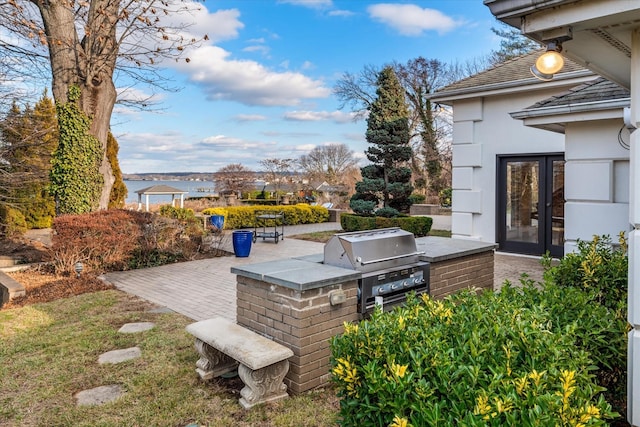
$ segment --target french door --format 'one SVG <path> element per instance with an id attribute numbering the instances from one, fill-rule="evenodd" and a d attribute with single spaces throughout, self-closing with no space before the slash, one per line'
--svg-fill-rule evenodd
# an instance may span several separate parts
<path id="1" fill-rule="evenodd" d="M 563 256 L 564 232 L 564 155 L 553 155 L 517 156 L 498 156 L 497 203 L 497 241 L 501 251 L 535 255 L 541 255 L 548 251 L 555 257 Z"/>

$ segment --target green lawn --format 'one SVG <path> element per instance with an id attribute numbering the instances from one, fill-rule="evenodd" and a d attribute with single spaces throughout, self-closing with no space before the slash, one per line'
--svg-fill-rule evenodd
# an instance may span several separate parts
<path id="1" fill-rule="evenodd" d="M 112 290 L 93 293 L 47 303 L 0 311 L 0 425 L 8 426 L 185 426 L 191 423 L 209 426 L 329 426 L 337 424 L 338 401 L 331 389 L 320 390 L 245 411 L 237 402 L 242 384 L 237 378 L 228 380 L 216 379 L 207 383 L 201 382 L 195 372 L 195 362 L 199 358 L 193 346 L 193 338 L 183 328 L 193 321 L 175 313 L 152 313 L 150 304 L 119 291 Z M 79 391 L 108 384 L 120 384 L 127 393 L 115 402 L 100 406 L 77 407 L 73 395 Z M 115 365 L 98 365 L 98 356 L 104 352 L 135 346 L 141 347 L 143 357 Z M 150 321 L 156 324 L 155 329 L 133 334 L 123 334 L 116 332 L 124 323 Z"/>

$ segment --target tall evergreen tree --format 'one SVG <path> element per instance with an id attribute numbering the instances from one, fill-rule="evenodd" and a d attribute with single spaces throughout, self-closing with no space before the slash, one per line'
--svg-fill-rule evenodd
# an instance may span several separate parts
<path id="1" fill-rule="evenodd" d="M 412 154 L 408 121 L 409 114 L 405 98 L 405 93 L 392 67 L 386 67 L 380 72 L 377 82 L 377 97 L 371 105 L 367 122 L 366 139 L 371 146 L 364 152 L 372 164 L 361 169 L 363 180 L 356 184 L 356 192 L 351 201 L 351 207 L 356 213 L 371 214 L 381 201 L 384 208 L 383 212 L 388 215 L 395 213 L 394 211 L 407 212 L 411 204 L 409 197 L 412 191 L 412 187 L 410 183 L 411 171 L 407 166 Z"/>
<path id="2" fill-rule="evenodd" d="M 110 194 L 110 198 L 108 206 L 110 208 L 124 208 L 126 198 L 128 194 L 128 190 L 123 180 L 122 172 L 119 166 L 118 160 L 119 144 L 111 132 L 109 131 L 107 141 L 107 157 L 113 171 L 114 179 L 114 183 Z"/>
<path id="3" fill-rule="evenodd" d="M 3 162 L 0 168 L 1 175 L 0 182 L 2 190 L 0 196 L 0 203 L 10 207 L 21 214 L 28 228 L 45 228 L 50 226 L 55 213 L 54 201 L 48 190 L 52 153 L 57 146 L 58 141 L 57 122 L 54 103 L 45 91 L 34 107 L 26 106 L 22 111 L 15 102 L 0 126 L 0 132 L 2 136 L 2 147 L 0 147 L 0 156 Z"/>

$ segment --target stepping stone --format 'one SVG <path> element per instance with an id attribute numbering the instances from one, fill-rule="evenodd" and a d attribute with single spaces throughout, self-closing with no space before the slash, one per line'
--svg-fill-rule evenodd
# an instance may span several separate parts
<path id="1" fill-rule="evenodd" d="M 103 354 L 99 356 L 98 363 L 101 364 L 106 364 L 108 363 L 115 364 L 137 358 L 141 356 L 141 351 L 139 347 L 132 347 L 130 348 L 110 351 Z"/>
<path id="2" fill-rule="evenodd" d="M 163 314 L 174 313 L 174 310 L 169 309 L 171 308 L 166 307 L 162 306 L 164 307 L 159 307 L 152 309 L 147 312 L 151 313 L 158 314 Z"/>
<path id="3" fill-rule="evenodd" d="M 115 384 L 113 385 L 100 386 L 98 387 L 78 392 L 73 396 L 77 401 L 77 406 L 89 406 L 106 404 L 115 400 L 123 395 L 124 391 L 120 385 Z"/>
<path id="4" fill-rule="evenodd" d="M 156 325 L 152 322 L 139 322 L 135 323 L 128 323 L 122 326 L 118 331 L 120 333 L 135 333 L 144 331 L 152 329 Z"/>

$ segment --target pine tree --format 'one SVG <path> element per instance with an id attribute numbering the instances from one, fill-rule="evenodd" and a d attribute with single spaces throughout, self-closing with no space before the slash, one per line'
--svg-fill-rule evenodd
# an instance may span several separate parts
<path id="1" fill-rule="evenodd" d="M 381 201 L 384 209 L 377 210 L 377 215 L 392 216 L 400 212 L 407 212 L 411 204 L 409 197 L 413 189 L 410 183 L 411 171 L 407 166 L 412 154 L 408 121 L 408 108 L 406 104 L 404 90 L 391 67 L 386 67 L 380 72 L 377 82 L 377 97 L 369 109 L 367 124 L 366 139 L 371 146 L 364 152 L 372 164 L 361 168 L 363 180 L 356 184 L 356 192 L 351 201 L 351 208 L 358 214 L 372 214 Z"/>
<path id="2" fill-rule="evenodd" d="M 49 193 L 49 172 L 51 168 L 51 157 L 58 144 L 57 122 L 54 103 L 45 91 L 34 107 L 26 106 L 22 111 L 15 102 L 0 126 L 3 143 L 0 155 L 3 159 L 0 202 L 20 213 L 28 228 L 43 228 L 50 227 L 55 213 L 55 206 L 53 198 Z"/>
<path id="3" fill-rule="evenodd" d="M 128 191 L 123 179 L 122 173 L 118 161 L 118 156 L 119 146 L 117 141 L 110 131 L 107 138 L 107 157 L 112 168 L 115 181 L 111 190 L 108 208 L 124 208 L 126 198 L 128 194 Z"/>

